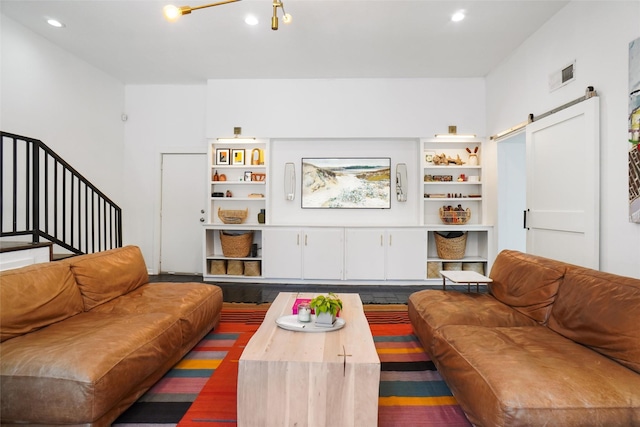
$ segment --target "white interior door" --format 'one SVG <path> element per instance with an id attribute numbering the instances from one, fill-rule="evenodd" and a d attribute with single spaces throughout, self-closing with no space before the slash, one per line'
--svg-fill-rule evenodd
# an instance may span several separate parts
<path id="1" fill-rule="evenodd" d="M 498 165 L 498 219 L 497 224 L 498 252 L 504 249 L 511 249 L 526 252 L 526 232 L 523 226 L 523 212 L 526 208 L 526 136 L 524 131 L 499 141 L 497 145 Z"/>
<path id="2" fill-rule="evenodd" d="M 526 128 L 527 186 L 527 252 L 587 267 L 598 269 L 599 265 L 599 97 L 593 97 L 530 124 Z"/>
<path id="3" fill-rule="evenodd" d="M 161 230 L 160 271 L 164 273 L 177 273 L 202 274 L 203 262 L 203 230 L 202 225 L 205 220 L 206 170 L 207 155 L 203 153 L 164 153 L 162 157 Z"/>

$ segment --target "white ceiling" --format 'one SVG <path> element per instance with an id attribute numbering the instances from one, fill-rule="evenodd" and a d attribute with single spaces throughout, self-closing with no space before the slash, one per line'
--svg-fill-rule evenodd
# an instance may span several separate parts
<path id="1" fill-rule="evenodd" d="M 481 77 L 486 75 L 568 2 L 535 0 L 466 0 L 373 0 L 284 0 L 285 10 L 293 16 L 293 22 L 286 26 L 280 18 L 280 30 L 274 31 L 270 29 L 271 0 L 249 0 L 195 11 L 172 24 L 163 19 L 162 8 L 167 4 L 198 6 L 214 0 L 0 0 L 0 12 L 126 84 L 167 84 L 204 83 L 207 79 L 242 78 L 407 78 L 434 77 Z M 456 24 L 449 17 L 459 9 L 466 9 L 467 19 Z M 47 18 L 55 18 L 67 25 L 62 29 L 53 28 L 45 22 Z M 260 20 L 257 26 L 248 26 L 243 20 L 250 12 Z"/>

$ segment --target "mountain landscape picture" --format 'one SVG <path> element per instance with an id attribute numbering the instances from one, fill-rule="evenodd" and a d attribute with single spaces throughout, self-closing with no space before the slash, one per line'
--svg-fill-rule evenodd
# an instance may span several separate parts
<path id="1" fill-rule="evenodd" d="M 302 208 L 361 208 L 386 209 L 390 208 L 390 174 L 391 162 L 390 158 L 302 158 Z"/>

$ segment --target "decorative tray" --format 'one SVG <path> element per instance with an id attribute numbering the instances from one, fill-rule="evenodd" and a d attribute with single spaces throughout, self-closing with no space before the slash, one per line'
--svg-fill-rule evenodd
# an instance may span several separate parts
<path id="1" fill-rule="evenodd" d="M 309 332 L 329 332 L 338 330 L 344 327 L 345 323 L 344 319 L 338 317 L 332 327 L 315 326 L 315 315 L 311 315 L 311 321 L 306 323 L 298 321 L 297 315 L 285 315 L 276 319 L 276 324 L 281 328 L 292 331 Z"/>

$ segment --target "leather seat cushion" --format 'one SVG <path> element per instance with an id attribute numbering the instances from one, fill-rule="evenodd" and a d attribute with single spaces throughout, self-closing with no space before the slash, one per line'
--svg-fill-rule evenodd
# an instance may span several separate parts
<path id="1" fill-rule="evenodd" d="M 567 264 L 554 260 L 510 250 L 503 250 L 497 256 L 491 269 L 490 276 L 494 282 L 488 284 L 489 292 L 499 300 L 542 324 L 546 324 L 553 304 L 555 300 L 566 269 Z"/>
<path id="2" fill-rule="evenodd" d="M 0 273 L 0 342 L 31 332 L 81 313 L 84 308 L 83 300 L 69 266 L 61 263 L 47 263 L 34 265 Z"/>
<path id="3" fill-rule="evenodd" d="M 640 377 L 627 368 L 600 354 L 570 340 L 542 326 L 501 328 L 487 328 L 479 326 L 446 326 L 436 331 L 434 339 L 434 360 L 438 369 L 471 422 L 476 425 L 497 426 L 551 425 L 574 426 L 621 426 L 640 425 Z"/>
<path id="4" fill-rule="evenodd" d="M 558 298 L 553 308 L 549 322 L 549 328 L 570 339 L 612 358 L 636 372 L 640 373 L 640 326 L 638 322 L 640 309 L 640 280 L 579 267 L 568 269 L 563 285 L 560 288 Z"/>
<path id="5" fill-rule="evenodd" d="M 180 324 L 183 336 L 182 347 L 189 347 L 196 344 L 199 338 L 210 331 L 219 322 L 223 301 L 222 289 L 216 285 L 200 283 L 151 283 L 142 286 L 127 294 L 93 309 L 94 312 L 107 313 L 113 315 L 154 312 L 170 314 L 180 319 Z"/>
<path id="6" fill-rule="evenodd" d="M 143 256 L 139 248 L 135 246 L 126 246 L 124 247 L 71 258 L 63 262 L 69 263 L 77 282 L 84 301 L 84 307 L 86 311 L 129 292 L 148 282 L 148 275 Z"/>
<path id="7" fill-rule="evenodd" d="M 408 313 L 415 332 L 426 350 L 430 352 L 435 330 L 446 325 L 481 325 L 494 327 L 503 326 L 533 326 L 537 324 L 534 320 L 504 304 L 488 294 L 466 293 L 430 289 L 413 293 L 408 300 Z"/>
<path id="8" fill-rule="evenodd" d="M 101 417 L 160 367 L 172 359 L 178 361 L 180 356 L 175 349 L 181 345 L 181 331 L 177 320 L 166 314 L 139 314 L 115 316 L 91 312 L 85 312 L 38 331 L 6 341 L 1 345 L 0 378 L 2 385 L 1 409 L 3 422 L 54 424 L 76 424 L 89 423 Z"/>

